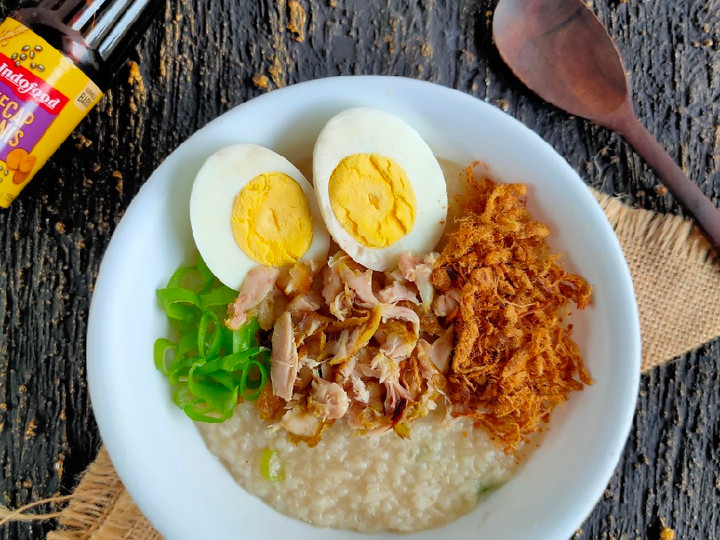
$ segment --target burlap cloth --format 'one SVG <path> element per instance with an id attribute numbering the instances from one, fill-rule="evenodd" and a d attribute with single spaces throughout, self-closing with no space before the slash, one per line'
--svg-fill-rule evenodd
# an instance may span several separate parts
<path id="1" fill-rule="evenodd" d="M 709 249 L 707 242 L 696 231 L 691 222 L 676 216 L 664 216 L 628 207 L 615 198 L 594 193 L 616 231 L 632 274 L 641 322 L 643 354 L 641 368 L 645 371 L 696 348 L 720 335 L 720 265 Z M 47 536 L 49 540 L 107 540 L 122 539 L 153 540 L 161 538 L 134 504 L 117 475 L 105 449 L 101 448 L 98 456 L 82 477 L 73 494 L 52 501 L 69 503 L 64 509 L 43 517 L 58 517 L 58 528 Z M 0 524 L 11 519 L 31 520 L 39 517 L 20 513 L 23 509 L 11 513 L 0 507 Z"/>

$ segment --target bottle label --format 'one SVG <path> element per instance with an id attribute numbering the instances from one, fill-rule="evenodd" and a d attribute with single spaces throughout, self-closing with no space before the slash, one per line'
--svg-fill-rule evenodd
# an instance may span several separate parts
<path id="1" fill-rule="evenodd" d="M 14 19 L 8 18 L 0 26 L 0 207 L 7 208 L 21 191 L 95 104 L 102 98 L 102 91 L 72 61 L 36 34 Z"/>

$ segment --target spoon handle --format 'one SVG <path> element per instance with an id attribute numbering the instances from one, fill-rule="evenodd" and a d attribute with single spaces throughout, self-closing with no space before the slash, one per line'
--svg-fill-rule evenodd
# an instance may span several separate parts
<path id="1" fill-rule="evenodd" d="M 720 255 L 720 211 L 714 204 L 682 170 L 634 115 L 628 115 L 618 131 L 657 174 L 662 182 L 673 196 L 695 220 L 711 244 L 716 254 Z"/>

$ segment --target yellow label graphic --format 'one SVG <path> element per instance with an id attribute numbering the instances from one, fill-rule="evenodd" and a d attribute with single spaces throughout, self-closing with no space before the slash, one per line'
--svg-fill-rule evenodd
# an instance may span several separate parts
<path id="1" fill-rule="evenodd" d="M 100 89 L 68 58 L 19 22 L 9 18 L 0 25 L 0 207 L 7 208 L 26 185 L 102 96 Z"/>

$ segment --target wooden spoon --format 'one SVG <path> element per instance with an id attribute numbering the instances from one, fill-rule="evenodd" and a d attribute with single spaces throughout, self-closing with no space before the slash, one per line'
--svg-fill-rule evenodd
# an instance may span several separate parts
<path id="1" fill-rule="evenodd" d="M 653 137 L 640 123 L 635 115 L 623 64 L 616 46 L 602 24 L 593 13 L 581 0 L 500 0 L 495 11 L 493 22 L 493 36 L 502 58 L 522 81 L 542 98 L 572 114 L 586 118 L 621 134 L 655 171 L 673 196 L 695 219 L 717 253 L 720 253 L 720 212 L 713 203 L 687 176 Z"/>

